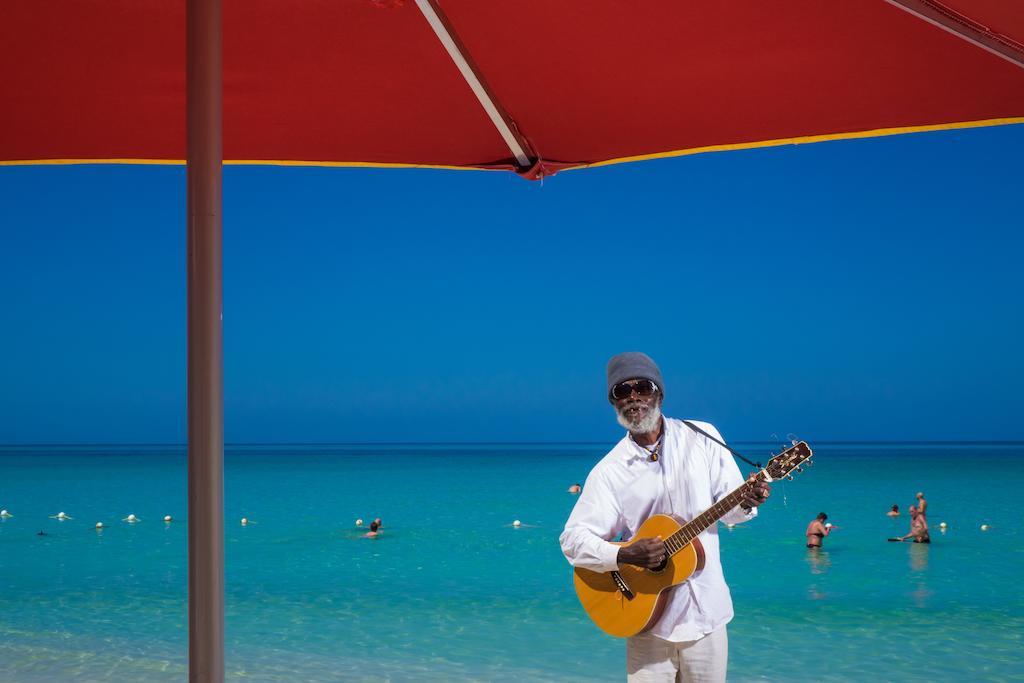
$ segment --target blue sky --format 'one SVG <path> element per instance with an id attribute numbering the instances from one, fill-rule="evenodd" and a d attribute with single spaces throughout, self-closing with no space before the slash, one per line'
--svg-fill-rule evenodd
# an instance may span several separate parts
<path id="1" fill-rule="evenodd" d="M 224 172 L 225 423 L 228 442 L 606 441 L 620 434 L 605 398 L 604 363 L 616 351 L 645 350 L 659 362 L 667 383 L 667 414 L 711 421 L 731 440 L 759 440 L 790 432 L 814 440 L 921 440 L 1024 439 L 1021 276 L 1024 125 L 702 155 L 570 172 L 534 184 L 503 173 L 363 169 L 229 168 Z M 4 306 L 0 345 L 0 443 L 179 443 L 185 441 L 185 173 L 183 167 L 0 167 L 3 238 L 0 283 Z"/>

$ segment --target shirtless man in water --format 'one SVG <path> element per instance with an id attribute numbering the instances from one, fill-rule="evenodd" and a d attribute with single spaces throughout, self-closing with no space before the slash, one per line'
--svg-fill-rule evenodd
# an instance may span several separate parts
<path id="1" fill-rule="evenodd" d="M 930 543 L 930 537 L 925 516 L 920 513 L 916 506 L 911 505 L 909 509 L 911 517 L 911 524 L 910 533 L 900 538 L 900 540 L 906 540 L 911 539 L 916 543 Z"/>
<path id="2" fill-rule="evenodd" d="M 822 541 L 823 537 L 829 535 L 832 527 L 824 525 L 827 518 L 826 513 L 821 512 L 816 518 L 809 523 L 806 532 L 807 548 L 818 548 L 822 547 Z"/>

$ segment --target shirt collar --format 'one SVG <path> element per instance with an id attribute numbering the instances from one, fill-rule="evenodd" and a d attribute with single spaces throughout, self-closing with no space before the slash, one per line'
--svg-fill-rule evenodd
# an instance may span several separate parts
<path id="1" fill-rule="evenodd" d="M 625 453 L 627 460 L 638 459 L 648 459 L 652 452 L 649 447 L 645 447 L 637 444 L 632 435 L 632 433 L 627 431 L 624 441 L 626 446 Z M 663 454 L 667 428 L 667 422 L 662 415 L 662 427 L 661 434 L 655 445 L 658 449 L 658 454 Z"/>

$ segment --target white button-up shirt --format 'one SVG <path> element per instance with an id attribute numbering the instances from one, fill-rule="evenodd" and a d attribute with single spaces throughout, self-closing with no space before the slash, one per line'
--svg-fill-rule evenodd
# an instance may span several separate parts
<path id="1" fill-rule="evenodd" d="M 663 448 L 657 461 L 651 461 L 649 451 L 637 444 L 628 433 L 592 470 L 560 537 L 563 553 L 572 565 L 602 572 L 618 570 L 617 556 L 620 546 L 609 541 L 620 537 L 627 540 L 633 537 L 642 523 L 655 514 L 674 514 L 686 520 L 693 519 L 741 485 L 744 480 L 731 454 L 715 442 L 696 432 L 679 420 L 664 418 Z M 649 632 L 665 640 L 680 642 L 696 640 L 729 622 L 734 615 L 730 592 L 724 580 L 719 554 L 718 528 L 716 523 L 699 535 L 705 554 L 705 567 L 682 584 L 672 588 L 663 614 Z M 756 507 L 748 513 L 738 506 L 721 519 L 729 524 L 743 522 L 756 515 Z M 692 422 L 721 441 L 720 433 L 711 424 Z"/>

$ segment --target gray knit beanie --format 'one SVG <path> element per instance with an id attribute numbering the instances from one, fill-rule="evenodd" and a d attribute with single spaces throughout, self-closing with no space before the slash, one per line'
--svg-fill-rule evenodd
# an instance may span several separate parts
<path id="1" fill-rule="evenodd" d="M 612 387 L 621 382 L 632 379 L 648 379 L 654 382 L 663 393 L 664 391 L 664 384 L 659 368 L 651 358 L 642 352 L 624 352 L 613 357 L 608 361 L 607 369 L 608 391 L 611 392 Z"/>

